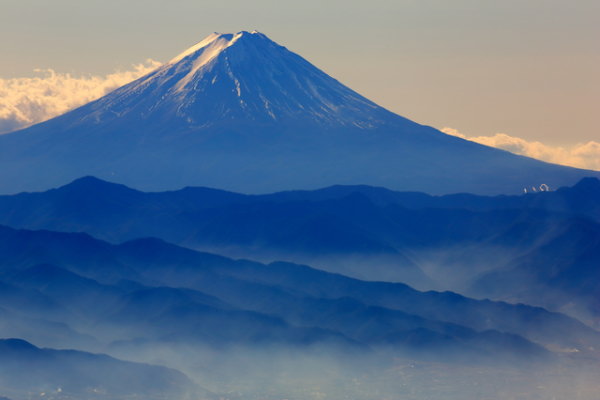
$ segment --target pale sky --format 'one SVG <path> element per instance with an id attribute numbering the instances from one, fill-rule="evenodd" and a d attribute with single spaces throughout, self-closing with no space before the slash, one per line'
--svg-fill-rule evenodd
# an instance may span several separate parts
<path id="1" fill-rule="evenodd" d="M 600 130 L 596 117 L 600 108 L 600 0 L 372 0 L 368 1 L 308 0 L 289 2 L 279 0 L 210 2 L 183 0 L 0 0 L 0 80 L 35 76 L 34 69 L 49 69 L 74 76 L 105 76 L 118 71 L 128 71 L 149 59 L 165 62 L 212 32 L 233 32 L 256 29 L 305 58 L 345 84 L 388 109 L 418 122 L 440 128 L 452 128 L 469 137 L 490 136 L 500 133 L 553 146 L 570 146 L 600 140 Z"/>

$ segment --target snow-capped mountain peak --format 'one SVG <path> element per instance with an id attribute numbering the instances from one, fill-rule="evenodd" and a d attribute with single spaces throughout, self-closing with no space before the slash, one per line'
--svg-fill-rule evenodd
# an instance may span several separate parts
<path id="1" fill-rule="evenodd" d="M 257 31 L 249 32 L 245 31 L 241 31 L 235 34 L 221 34 L 216 32 L 210 35 L 198 43 L 179 54 L 167 64 L 174 65 L 186 59 L 191 65 L 185 65 L 190 69 L 185 77 L 180 80 L 176 86 L 178 90 L 183 90 L 188 83 L 192 80 L 199 70 L 217 57 L 226 49 L 236 44 L 237 41 L 245 37 L 245 40 L 269 40 L 266 36 L 261 34 Z M 239 85 L 236 85 L 236 91 L 239 97 Z"/>
<path id="2" fill-rule="evenodd" d="M 84 118 L 105 122 L 115 117 L 134 119 L 136 124 L 141 121 L 168 120 L 175 125 L 204 126 L 236 121 L 286 122 L 307 124 L 320 123 L 337 126 L 353 126 L 367 128 L 382 124 L 385 120 L 401 118 L 378 106 L 340 83 L 299 56 L 274 42 L 258 31 L 242 31 L 237 33 L 214 33 L 181 53 L 152 73 L 117 90 L 93 104 L 93 112 Z"/>
<path id="3" fill-rule="evenodd" d="M 252 193 L 296 189 L 307 189 L 340 184 L 368 184 L 400 190 L 414 190 L 435 193 L 463 192 L 488 193 L 516 193 L 527 187 L 544 183 L 553 187 L 572 184 L 585 176 L 598 176 L 592 172 L 551 165 L 446 135 L 432 128 L 420 125 L 388 111 L 345 86 L 301 57 L 256 31 L 235 33 L 213 33 L 149 74 L 69 113 L 26 129 L 0 136 L 0 192 L 47 189 L 88 174 L 146 190 L 162 190 L 197 185 Z"/>
<path id="4" fill-rule="evenodd" d="M 230 33 L 221 34 L 223 33 L 214 32 L 199 42 L 185 50 L 169 61 L 169 64 L 175 64 L 185 58 L 191 56 L 195 58 L 199 57 L 196 53 L 200 52 L 204 54 L 204 58 L 207 62 L 209 58 L 208 53 L 213 57 L 217 55 L 222 50 L 232 45 L 243 36 L 251 35 L 257 38 L 264 39 L 268 39 L 266 36 L 255 30 L 251 32 L 243 31 L 234 34 Z"/>

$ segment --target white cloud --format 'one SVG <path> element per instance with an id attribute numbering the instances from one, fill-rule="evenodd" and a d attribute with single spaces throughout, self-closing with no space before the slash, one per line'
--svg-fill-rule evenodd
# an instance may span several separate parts
<path id="1" fill-rule="evenodd" d="M 40 76 L 8 79 L 0 79 L 0 133 L 4 133 L 49 119 L 100 97 L 111 91 L 148 73 L 162 64 L 149 58 L 145 63 L 134 65 L 130 71 L 120 71 L 103 76 L 83 76 L 77 77 L 67 73 L 58 73 L 51 69 L 41 70 L 34 70 Z"/>
<path id="2" fill-rule="evenodd" d="M 465 135 L 453 128 L 445 127 L 440 130 L 444 133 L 472 141 L 489 146 L 498 148 L 522 155 L 553 163 L 588 169 L 600 170 L 600 143 L 593 141 L 582 143 L 569 147 L 552 146 L 536 141 L 528 141 L 519 137 L 515 137 L 502 133 L 498 133 L 492 136 L 483 136 L 471 137 Z"/>

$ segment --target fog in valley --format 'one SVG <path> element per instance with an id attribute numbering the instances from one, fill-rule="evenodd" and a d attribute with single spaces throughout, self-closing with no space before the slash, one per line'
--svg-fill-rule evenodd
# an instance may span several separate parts
<path id="1" fill-rule="evenodd" d="M 203 190 L 200 198 L 192 191 L 145 194 L 88 177 L 50 192 L 0 197 L 0 338 L 0 394 L 10 399 L 342 399 L 596 399 L 600 366 L 597 289 L 600 236 L 598 208 L 586 198 L 573 205 L 583 189 L 581 185 L 559 191 L 503 198 L 474 197 L 457 208 L 448 197 L 431 198 L 427 209 L 408 202 L 402 193 L 389 192 L 384 199 L 370 188 L 344 188 L 341 193 L 301 192 L 247 197 Z M 77 212 L 68 211 L 71 197 L 77 199 Z M 598 181 L 588 181 L 584 189 L 600 187 Z M 295 217 L 280 220 L 281 212 Z M 163 214 L 153 212 L 159 203 Z"/>

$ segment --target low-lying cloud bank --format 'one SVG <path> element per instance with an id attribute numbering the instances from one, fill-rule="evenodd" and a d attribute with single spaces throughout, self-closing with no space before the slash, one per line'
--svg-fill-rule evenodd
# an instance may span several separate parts
<path id="1" fill-rule="evenodd" d="M 7 79 L 0 79 L 0 133 L 5 133 L 47 120 L 100 97 L 115 89 L 136 79 L 150 72 L 162 64 L 157 61 L 149 59 L 142 63 L 135 65 L 128 71 L 119 71 L 103 76 L 74 76 L 68 73 L 58 73 L 51 69 L 35 69 L 39 76 Z"/>
<path id="2" fill-rule="evenodd" d="M 558 146 L 553 146 L 547 145 L 538 141 L 528 141 L 519 137 L 515 137 L 502 133 L 497 133 L 492 136 L 481 136 L 473 137 L 467 136 L 452 128 L 445 127 L 440 130 L 447 134 L 455 136 L 489 146 L 498 148 L 522 155 L 553 163 L 594 170 L 600 170 L 600 142 L 592 141 L 575 145 L 567 148 Z"/>

